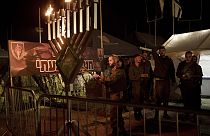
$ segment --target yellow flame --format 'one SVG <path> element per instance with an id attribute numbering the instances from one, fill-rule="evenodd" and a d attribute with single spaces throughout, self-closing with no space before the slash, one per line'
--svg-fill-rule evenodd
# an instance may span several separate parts
<path id="1" fill-rule="evenodd" d="M 54 9 L 50 6 L 52 5 L 50 5 L 47 10 L 45 14 L 46 16 L 50 16 L 53 10 Z"/>
<path id="2" fill-rule="evenodd" d="M 65 2 L 71 2 L 71 0 L 65 0 Z"/>

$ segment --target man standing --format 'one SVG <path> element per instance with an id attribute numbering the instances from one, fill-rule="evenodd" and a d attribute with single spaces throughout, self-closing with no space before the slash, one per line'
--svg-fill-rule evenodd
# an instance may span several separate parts
<path id="1" fill-rule="evenodd" d="M 170 93 L 170 81 L 174 82 L 175 84 L 175 70 L 174 65 L 172 59 L 165 55 L 166 51 L 166 50 L 164 46 L 162 46 L 158 48 L 154 48 L 152 51 L 153 58 L 155 63 L 154 74 L 154 98 L 157 105 L 158 106 L 160 106 L 163 102 L 163 106 L 168 106 L 168 104 Z M 165 118 L 170 118 L 165 109 L 163 116 Z M 155 118 L 156 120 L 159 114 L 158 110 L 156 110 L 155 114 Z M 158 49 L 159 55 L 157 52 Z"/>
<path id="2" fill-rule="evenodd" d="M 111 55 L 108 59 L 108 63 L 110 68 L 109 71 L 107 71 L 105 75 L 101 77 L 101 81 L 104 82 L 106 87 L 109 92 L 110 100 L 119 101 L 121 100 L 122 96 L 123 93 L 126 88 L 126 77 L 124 69 L 123 69 L 119 63 L 119 57 L 115 55 Z M 117 134 L 121 135 L 125 135 L 127 134 L 124 127 L 124 120 L 122 116 L 122 106 L 112 105 L 111 107 L 110 116 L 111 126 L 113 130 L 112 131 L 112 136 L 116 136 Z"/>
<path id="3" fill-rule="evenodd" d="M 181 92 L 183 100 L 184 106 L 185 107 L 189 109 L 200 109 L 201 105 L 201 91 L 202 77 L 203 75 L 201 66 L 199 65 L 193 60 L 192 53 L 191 51 L 187 51 L 185 54 L 185 60 L 179 63 L 177 70 L 176 75 L 180 80 L 180 85 L 179 85 Z"/>
<path id="4" fill-rule="evenodd" d="M 134 54 L 134 63 L 130 66 L 129 71 L 129 78 L 131 82 L 132 86 L 132 98 L 131 102 L 134 104 L 143 104 L 144 100 L 144 96 L 142 91 L 141 88 L 140 83 L 141 75 L 143 72 L 143 68 L 141 66 L 142 60 L 142 56 L 141 58 L 140 54 L 136 54 L 135 56 Z M 134 116 L 136 120 L 139 120 L 143 118 L 142 114 L 141 112 L 142 108 L 136 107 L 133 108 L 134 112 Z"/>
<path id="5" fill-rule="evenodd" d="M 152 68 L 151 63 L 148 59 L 148 53 L 144 51 L 142 54 L 142 65 L 141 65 L 143 69 L 143 73 L 141 75 L 141 87 L 142 91 L 144 94 L 144 100 L 145 102 L 149 102 L 151 99 L 151 90 L 153 85 L 152 81 L 153 77 L 153 72 Z"/>

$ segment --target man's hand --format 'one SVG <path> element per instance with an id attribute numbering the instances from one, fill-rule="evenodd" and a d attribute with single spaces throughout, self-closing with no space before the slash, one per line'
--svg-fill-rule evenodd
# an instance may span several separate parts
<path id="1" fill-rule="evenodd" d="M 92 74 L 93 78 L 97 79 L 100 78 L 100 74 L 99 76 L 95 71 L 93 75 Z"/>

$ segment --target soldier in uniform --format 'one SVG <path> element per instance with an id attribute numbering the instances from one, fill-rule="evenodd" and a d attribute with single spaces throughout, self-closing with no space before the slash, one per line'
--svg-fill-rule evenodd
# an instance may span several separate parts
<path id="1" fill-rule="evenodd" d="M 141 75 L 141 87 L 142 91 L 144 94 L 144 101 L 146 102 L 150 102 L 152 94 L 151 95 L 151 90 L 153 85 L 152 81 L 153 77 L 153 72 L 152 68 L 151 63 L 148 59 L 148 53 L 144 51 L 142 54 L 142 65 L 141 65 L 143 68 L 143 73 Z"/>
<path id="2" fill-rule="evenodd" d="M 101 76 L 101 81 L 104 82 L 106 87 L 109 92 L 110 100 L 118 101 L 122 101 L 121 100 L 123 96 L 123 93 L 126 88 L 126 77 L 124 69 L 122 69 L 120 64 L 119 61 L 119 57 L 115 55 L 112 55 L 108 57 L 108 62 L 110 69 L 105 72 L 104 76 Z M 122 106 L 112 105 L 111 107 L 110 116 L 111 126 L 113 130 L 112 131 L 112 136 L 116 136 L 117 134 L 121 135 L 125 135 L 127 134 L 125 129 L 124 126 L 124 120 L 122 116 Z"/>
<path id="3" fill-rule="evenodd" d="M 170 86 L 171 80 L 174 84 L 176 82 L 175 79 L 175 70 L 173 62 L 173 60 L 167 56 L 166 55 L 166 50 L 164 46 L 162 46 L 158 48 L 154 48 L 152 51 L 153 58 L 155 63 L 154 74 L 154 98 L 157 105 L 159 106 L 163 103 L 164 106 L 168 106 L 168 104 L 170 93 Z M 163 116 L 165 118 L 170 118 L 165 109 Z M 159 112 L 156 109 L 155 115 L 155 119 L 157 119 L 158 115 Z M 158 49 L 159 53 L 158 55 L 157 51 Z"/>
<path id="4" fill-rule="evenodd" d="M 177 68 L 176 76 L 180 79 L 180 83 L 179 85 L 181 92 L 182 97 L 183 99 L 184 107 L 191 109 L 200 109 L 201 105 L 201 91 L 202 77 L 203 75 L 201 66 L 199 65 L 194 61 L 193 60 L 192 53 L 191 51 L 187 51 L 185 54 L 185 60 L 179 63 L 178 67 Z"/>
<path id="5" fill-rule="evenodd" d="M 143 104 L 144 100 L 144 93 L 142 92 L 140 83 L 141 79 L 141 75 L 143 72 L 143 67 L 141 67 L 142 59 L 141 55 L 140 54 L 136 54 L 135 56 L 134 54 L 134 62 L 129 68 L 129 78 L 131 82 L 132 88 L 132 98 L 131 102 L 134 104 Z M 136 107 L 133 108 L 134 112 L 134 116 L 136 120 L 139 120 L 143 118 L 143 116 L 141 112 L 142 108 Z"/>

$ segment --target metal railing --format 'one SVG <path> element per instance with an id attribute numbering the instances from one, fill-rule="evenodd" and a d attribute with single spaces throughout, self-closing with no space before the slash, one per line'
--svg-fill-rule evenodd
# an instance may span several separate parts
<path id="1" fill-rule="evenodd" d="M 130 104 L 124 103 L 102 99 L 91 99 L 71 96 L 49 95 L 46 94 L 40 95 L 37 100 L 34 95 L 32 90 L 28 90 L 20 88 L 9 88 L 6 99 L 7 116 L 7 120 L 9 129 L 12 133 L 16 135 L 47 136 L 64 136 L 68 135 L 85 136 L 95 136 L 100 135 L 106 136 L 110 134 L 112 129 L 110 125 L 110 107 L 115 104 L 117 107 L 124 106 L 128 107 L 128 112 L 123 112 L 123 117 L 125 121 L 125 127 L 129 135 L 148 135 L 152 132 L 161 136 L 165 133 L 165 127 L 171 127 L 170 132 L 177 135 L 177 136 L 182 135 L 184 127 L 189 126 L 193 130 L 190 135 L 196 135 L 200 136 L 203 133 L 208 133 L 203 126 L 202 121 L 210 117 L 210 110 L 196 110 L 184 109 L 182 106 L 178 107 L 179 106 L 158 107 L 153 104 L 144 105 Z M 143 119 L 139 121 L 135 121 L 133 114 L 133 107 L 141 107 L 142 109 Z M 181 121 L 180 116 L 185 113 L 191 113 L 196 114 L 196 118 L 195 122 L 189 121 Z M 161 115 L 163 110 L 166 110 L 170 113 L 171 119 L 162 119 Z M 160 114 L 157 121 L 153 119 L 153 111 L 158 110 Z M 135 127 L 138 127 L 138 131 L 136 131 Z M 155 129 L 155 131 L 151 132 L 151 129 Z M 117 120 L 118 124 L 120 122 Z"/>
<path id="2" fill-rule="evenodd" d="M 7 88 L 5 92 L 5 101 L 6 117 L 6 121 L 8 129 L 13 135 L 18 136 L 31 136 L 36 135 L 36 124 L 37 118 L 36 113 L 37 115 L 36 109 L 37 105 L 36 104 L 37 101 L 34 94 L 33 90 L 26 89 L 14 87 L 9 87 L 11 88 Z"/>

